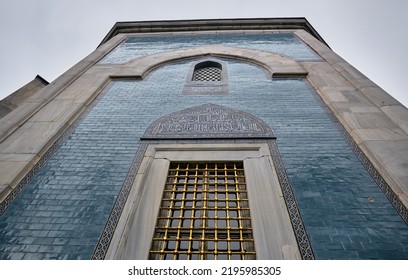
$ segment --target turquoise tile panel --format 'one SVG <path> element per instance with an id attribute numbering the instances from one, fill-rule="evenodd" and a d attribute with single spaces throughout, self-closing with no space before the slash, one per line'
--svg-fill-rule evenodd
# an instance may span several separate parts
<path id="1" fill-rule="evenodd" d="M 163 115 L 207 103 L 212 103 L 251 113 L 267 122 L 275 133 L 284 164 L 295 194 L 315 255 L 317 259 L 408 259 L 408 229 L 406 225 L 353 153 L 305 81 L 300 79 L 272 80 L 257 66 L 229 60 L 224 60 L 228 67 L 229 91 L 228 95 L 182 95 L 183 86 L 192 62 L 188 61 L 163 67 L 155 71 L 143 81 L 119 81 L 113 82 L 90 112 L 82 120 L 56 152 L 46 163 L 21 194 L 0 218 L 0 259 L 87 259 L 91 257 L 139 145 L 139 139 L 150 124 Z"/>
<path id="2" fill-rule="evenodd" d="M 99 62 L 103 64 L 123 64 L 139 57 L 164 52 L 172 51 L 183 48 L 199 47 L 207 45 L 219 45 L 231 47 L 238 47 L 271 52 L 297 60 L 303 61 L 312 60 L 320 60 L 319 56 L 306 45 L 297 37 L 292 33 L 273 33 L 271 34 L 219 34 L 193 35 L 176 35 L 158 36 L 136 37 L 129 37 L 104 58 Z"/>

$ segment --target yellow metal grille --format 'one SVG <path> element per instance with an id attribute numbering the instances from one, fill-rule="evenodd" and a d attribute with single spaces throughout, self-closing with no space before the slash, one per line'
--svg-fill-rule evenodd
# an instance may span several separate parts
<path id="1" fill-rule="evenodd" d="M 238 260 L 247 259 L 255 259 L 255 252 L 244 172 L 242 162 L 228 162 L 226 163 L 171 163 L 163 195 L 150 254 L 150 259 L 189 259 L 193 260 L 214 259 L 234 259 Z"/>

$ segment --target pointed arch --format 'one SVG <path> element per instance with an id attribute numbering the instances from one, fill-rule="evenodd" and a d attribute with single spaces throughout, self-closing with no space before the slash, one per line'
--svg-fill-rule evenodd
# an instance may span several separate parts
<path id="1" fill-rule="evenodd" d="M 209 56 L 223 58 L 228 58 L 247 62 L 255 64 L 267 70 L 271 77 L 299 76 L 302 77 L 307 76 L 308 73 L 301 64 L 289 58 L 269 52 L 242 48 L 222 46 L 212 45 L 193 48 L 183 49 L 150 55 L 138 58 L 120 67 L 119 71 L 110 75 L 111 78 L 137 78 L 142 79 L 152 71 L 166 64 L 182 60 Z"/>

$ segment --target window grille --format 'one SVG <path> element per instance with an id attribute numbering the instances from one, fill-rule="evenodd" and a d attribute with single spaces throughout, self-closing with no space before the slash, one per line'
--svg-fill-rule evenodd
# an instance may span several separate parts
<path id="1" fill-rule="evenodd" d="M 199 63 L 195 66 L 192 81 L 201 82 L 218 82 L 222 81 L 222 66 L 221 64 L 214 61 L 206 61 Z"/>
<path id="2" fill-rule="evenodd" d="M 171 163 L 162 199 L 150 253 L 150 259 L 169 259 L 173 260 L 184 259 L 192 260 L 217 259 L 233 260 L 256 259 L 245 179 L 242 162 L 228 162 L 226 163 Z"/>
<path id="3" fill-rule="evenodd" d="M 207 67 L 196 70 L 194 73 L 193 80 L 194 81 L 222 81 L 221 72 L 222 74 L 221 69 L 214 67 Z"/>
<path id="4" fill-rule="evenodd" d="M 188 95 L 223 95 L 228 94 L 228 79 L 227 68 L 226 64 L 221 61 L 209 60 L 205 60 L 191 65 L 190 70 L 188 73 L 185 85 L 183 90 L 183 94 Z"/>

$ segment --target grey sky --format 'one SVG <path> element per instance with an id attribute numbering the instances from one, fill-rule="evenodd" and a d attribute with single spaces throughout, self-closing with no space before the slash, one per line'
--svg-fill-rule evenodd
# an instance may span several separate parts
<path id="1" fill-rule="evenodd" d="M 408 75 L 408 32 L 405 28 L 408 9 L 408 1 L 404 0 L 249 0 L 207 0 L 203 1 L 181 0 L 68 0 L 0 0 L 0 30 L 2 37 L 0 48 L 0 100 L 34 78 L 38 74 L 50 82 L 62 74 L 96 48 L 116 21 L 130 21 L 176 19 L 223 18 L 274 17 L 306 17 L 332 49 L 402 103 L 408 107 L 408 92 L 405 87 Z"/>

